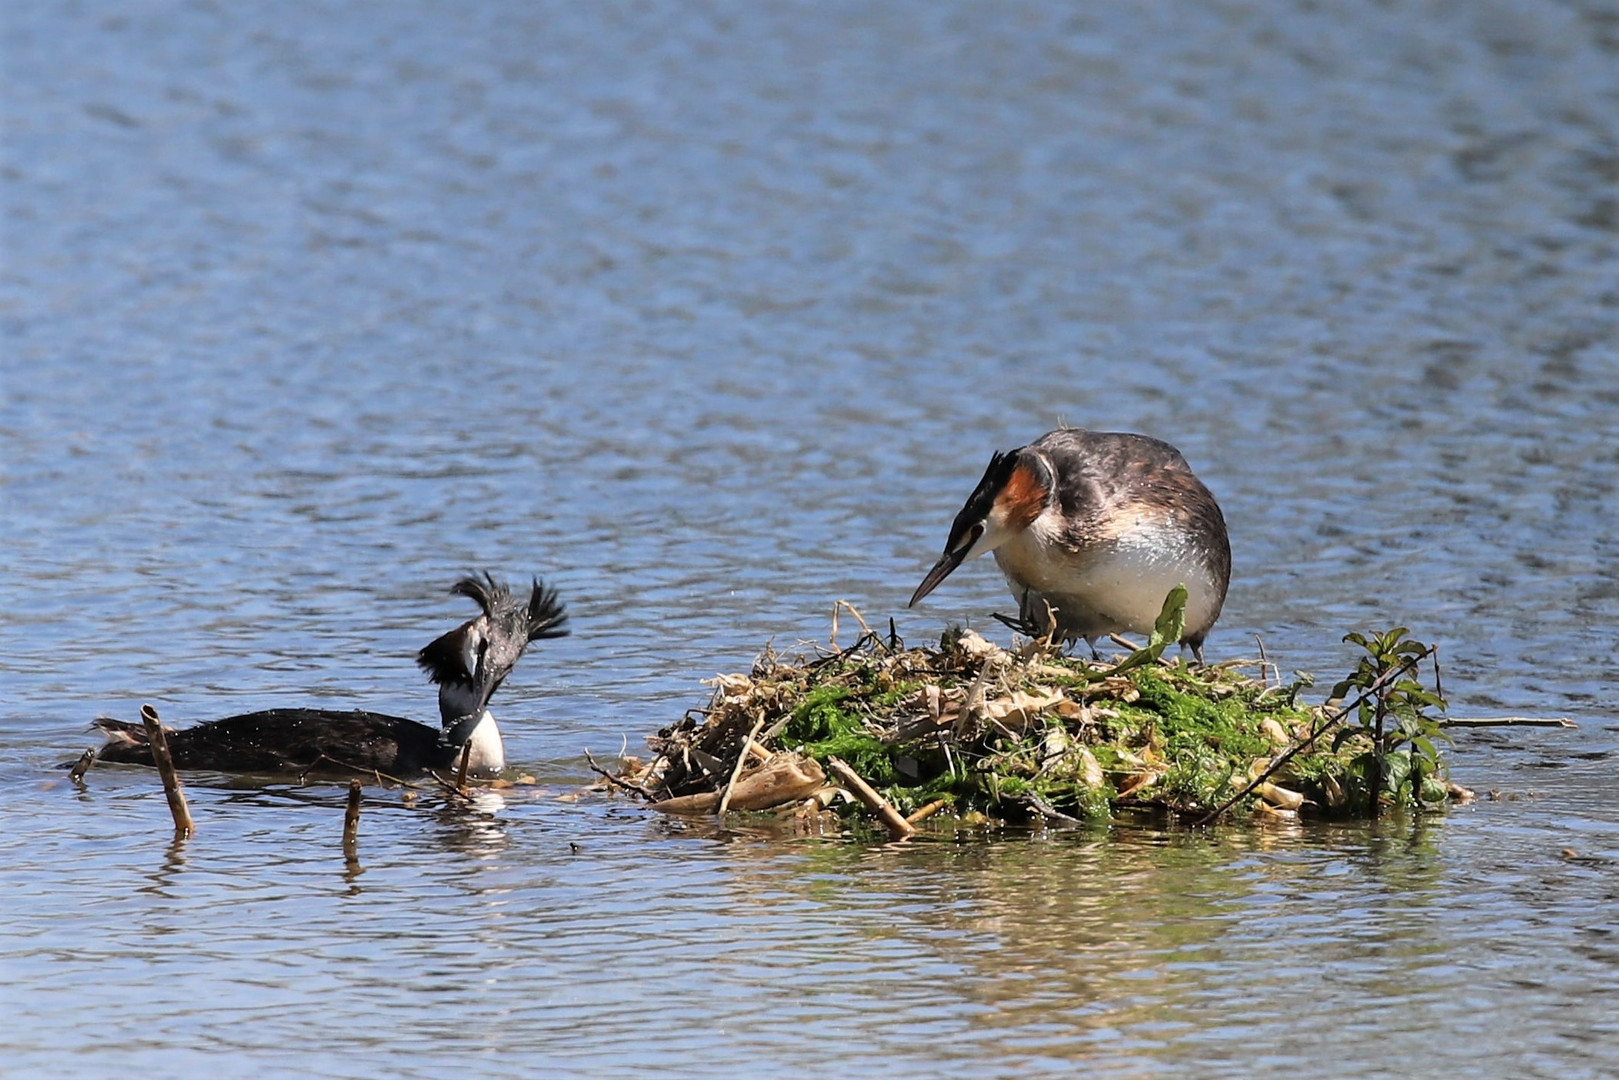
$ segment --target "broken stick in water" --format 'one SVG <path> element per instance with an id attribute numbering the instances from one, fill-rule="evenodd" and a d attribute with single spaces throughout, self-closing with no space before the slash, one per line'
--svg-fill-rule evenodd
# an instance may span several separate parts
<path id="1" fill-rule="evenodd" d="M 161 724 L 157 711 L 149 704 L 142 704 L 140 711 L 148 737 L 154 762 L 162 779 L 178 839 L 193 836 L 195 829 L 166 740 L 166 734 Z"/>
<path id="2" fill-rule="evenodd" d="M 920 823 L 950 805 L 951 800 L 947 798 L 936 799 L 921 807 L 906 817 L 906 821 L 914 826 Z"/>
<path id="3" fill-rule="evenodd" d="M 472 748 L 470 737 L 464 746 L 460 759 L 455 785 L 456 790 L 464 796 L 468 793 L 466 785 Z"/>
<path id="4" fill-rule="evenodd" d="M 610 786 L 618 787 L 639 795 L 650 803 L 657 801 L 656 797 L 648 790 L 642 786 L 619 776 L 615 776 L 599 766 L 588 749 L 584 751 L 590 770 L 603 777 Z"/>
<path id="5" fill-rule="evenodd" d="M 357 779 L 352 779 L 349 788 L 344 822 L 343 839 L 346 851 L 351 851 L 356 846 L 362 799 L 362 782 Z"/>
<path id="6" fill-rule="evenodd" d="M 1513 716 L 1499 717 L 1467 718 L 1447 717 L 1440 719 L 1441 726 L 1475 727 L 1504 726 L 1532 726 L 1573 728 L 1577 727 L 1574 721 L 1566 717 L 1544 718 Z"/>
<path id="7" fill-rule="evenodd" d="M 883 822 L 894 839 L 903 839 L 918 831 L 880 794 L 843 761 L 833 755 L 827 759 L 827 768 L 843 783 L 848 786 L 854 795 Z"/>
<path id="8" fill-rule="evenodd" d="M 82 783 L 83 777 L 96 760 L 96 750 L 92 748 L 85 751 L 71 769 L 68 778 L 75 783 Z"/>

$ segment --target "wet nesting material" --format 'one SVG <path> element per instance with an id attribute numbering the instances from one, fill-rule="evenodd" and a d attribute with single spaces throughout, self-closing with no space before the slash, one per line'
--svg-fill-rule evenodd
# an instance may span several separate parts
<path id="1" fill-rule="evenodd" d="M 850 648 L 811 658 L 786 659 L 767 648 L 749 673 L 718 676 L 710 703 L 647 740 L 655 756 L 645 765 L 627 760 L 618 785 L 637 789 L 660 809 L 684 814 L 774 810 L 810 819 L 828 812 L 863 815 L 865 806 L 899 836 L 921 818 L 941 810 L 970 820 L 1105 819 L 1125 812 L 1153 812 L 1196 822 L 1230 801 L 1229 812 L 1270 818 L 1367 812 L 1369 737 L 1344 729 L 1331 710 L 1299 701 L 1308 680 L 1283 683 L 1258 661 L 1194 667 L 1161 655 L 1179 633 L 1167 616 L 1149 646 L 1101 662 L 1071 657 L 1035 641 L 1009 651 L 968 629 L 947 632 L 937 646 L 912 648 L 868 631 Z M 1419 793 L 1443 802 L 1443 780 Z"/>

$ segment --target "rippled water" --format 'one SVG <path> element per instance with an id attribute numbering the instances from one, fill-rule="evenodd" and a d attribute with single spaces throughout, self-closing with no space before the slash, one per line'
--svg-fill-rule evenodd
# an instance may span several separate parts
<path id="1" fill-rule="evenodd" d="M 1619 13 L 1607 2 L 1380 5 L 1106 4 L 324 5 L 18 3 L 1 12 L 0 780 L 2 1072 L 70 1077 L 144 1066 L 220 1074 L 650 1073 L 737 1076 L 775 1064 L 895 1075 L 1247 1073 L 1606 1076 L 1619 1069 L 1614 693 L 1619 557 Z M 681 826 L 604 799 L 561 800 L 589 778 L 582 752 L 613 753 L 703 700 L 699 677 L 746 665 L 763 642 L 824 641 L 836 598 L 918 640 L 1007 605 L 990 561 L 965 568 L 915 612 L 902 608 L 991 451 L 1023 443 L 1060 421 L 1149 432 L 1178 444 L 1221 500 L 1232 528 L 1237 574 L 1210 656 L 1251 655 L 1255 634 L 1284 666 L 1335 674 L 1344 630 L 1402 622 L 1441 644 L 1456 711 L 1570 714 L 1578 731 L 1502 729 L 1457 738 L 1457 778 L 1502 795 L 1435 821 L 1357 828 L 935 837 L 897 849 Z M 355 864 L 341 850 L 341 789 L 192 784 L 198 837 L 169 849 L 163 795 L 142 770 L 98 768 L 80 793 L 51 767 L 89 745 L 88 719 L 153 701 L 173 723 L 303 701 L 431 716 L 412 652 L 465 613 L 443 589 L 470 567 L 554 579 L 573 608 L 576 636 L 537 648 L 501 693 L 509 755 L 539 778 L 468 814 L 374 790 Z"/>

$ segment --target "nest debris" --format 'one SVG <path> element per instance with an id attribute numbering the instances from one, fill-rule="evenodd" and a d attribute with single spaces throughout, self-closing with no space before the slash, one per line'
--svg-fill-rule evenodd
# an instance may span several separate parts
<path id="1" fill-rule="evenodd" d="M 896 838 L 910 834 L 923 819 L 948 810 L 958 823 L 1105 821 L 1123 814 L 1147 813 L 1189 821 L 1211 820 L 1233 808 L 1265 820 L 1291 820 L 1303 814 L 1363 816 L 1372 803 L 1365 764 L 1371 739 L 1343 726 L 1351 709 L 1301 703 L 1308 676 L 1284 683 L 1265 659 L 1194 667 L 1162 654 L 1180 635 L 1173 593 L 1150 643 L 1108 660 L 1067 657 L 1049 641 L 1028 641 L 1006 650 L 971 630 L 951 629 L 935 647 L 907 648 L 891 630 L 886 639 L 866 627 L 851 647 L 788 660 L 767 647 L 747 674 L 724 674 L 704 682 L 713 688 L 711 703 L 647 738 L 652 760 L 622 759 L 617 775 L 601 770 L 606 782 L 649 799 L 656 810 L 692 815 L 771 810 L 824 828 L 865 809 Z M 1434 805 L 1469 794 L 1439 777 L 1426 778 L 1417 797 Z"/>

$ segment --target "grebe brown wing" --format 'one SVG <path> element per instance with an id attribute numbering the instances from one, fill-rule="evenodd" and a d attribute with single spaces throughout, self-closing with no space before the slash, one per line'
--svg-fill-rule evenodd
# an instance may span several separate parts
<path id="1" fill-rule="evenodd" d="M 279 708 L 233 716 L 180 729 L 168 729 L 167 741 L 177 768 L 231 772 L 270 773 L 359 770 L 402 776 L 450 766 L 454 753 L 438 729 L 409 719 L 359 710 L 345 711 L 304 708 Z M 153 764 L 144 726 L 102 717 L 92 724 L 109 737 L 98 756 L 101 761 Z"/>

